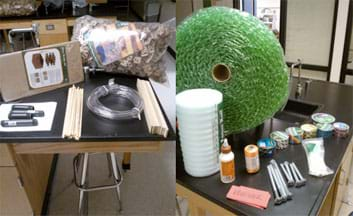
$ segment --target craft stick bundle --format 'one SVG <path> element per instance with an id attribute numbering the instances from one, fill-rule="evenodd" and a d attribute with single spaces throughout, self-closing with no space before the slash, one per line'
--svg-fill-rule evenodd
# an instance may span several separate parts
<path id="1" fill-rule="evenodd" d="M 144 111 L 147 123 L 148 128 L 150 133 L 160 135 L 164 137 L 167 137 L 168 131 L 169 130 L 166 122 L 159 105 L 151 86 L 150 82 L 144 80 L 138 79 L 137 82 L 137 88 L 140 95 L 144 102 L 145 108 L 144 106 Z"/>
<path id="2" fill-rule="evenodd" d="M 62 135 L 63 138 L 68 138 L 72 139 L 79 140 L 81 136 L 82 124 L 83 99 L 83 89 L 75 86 L 74 85 L 70 88 L 69 88 L 67 100 L 65 117 Z"/>

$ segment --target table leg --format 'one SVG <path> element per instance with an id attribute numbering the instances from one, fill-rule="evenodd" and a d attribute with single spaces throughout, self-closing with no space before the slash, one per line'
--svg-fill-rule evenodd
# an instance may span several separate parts
<path id="1" fill-rule="evenodd" d="M 5 40 L 6 45 L 6 49 L 4 50 L 9 51 L 10 51 L 10 44 L 7 32 L 8 31 L 4 29 L 2 32 L 3 32 L 3 36 Z"/>
<path id="2" fill-rule="evenodd" d="M 130 164 L 131 156 L 131 152 L 124 152 L 123 156 L 122 167 L 124 170 L 130 170 Z"/>

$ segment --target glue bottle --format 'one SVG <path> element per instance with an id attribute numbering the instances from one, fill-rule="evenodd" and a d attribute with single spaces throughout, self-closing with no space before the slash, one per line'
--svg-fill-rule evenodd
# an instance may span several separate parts
<path id="1" fill-rule="evenodd" d="M 235 179 L 235 170 L 234 157 L 234 153 L 232 152 L 231 147 L 228 143 L 227 139 L 225 137 L 223 144 L 221 148 L 221 153 L 219 157 L 220 163 L 220 177 L 222 182 L 225 183 L 230 183 L 234 181 Z"/>

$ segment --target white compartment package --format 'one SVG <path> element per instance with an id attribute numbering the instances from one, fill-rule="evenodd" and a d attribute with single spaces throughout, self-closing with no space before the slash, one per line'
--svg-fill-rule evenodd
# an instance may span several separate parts
<path id="1" fill-rule="evenodd" d="M 315 176 L 320 177 L 332 174 L 334 173 L 333 170 L 328 167 L 325 162 L 324 158 L 325 154 L 324 143 L 324 139 L 322 138 L 314 138 L 312 139 L 306 139 L 302 141 L 302 144 L 306 153 L 309 170 L 309 174 Z"/>
<path id="2" fill-rule="evenodd" d="M 223 125 L 222 102 L 223 98 L 222 94 L 218 91 L 210 89 L 192 89 L 181 92 L 176 97 L 178 125 L 180 141 L 185 169 L 188 174 L 195 177 L 203 177 L 211 175 L 219 171 L 219 150 L 223 140 Z"/>

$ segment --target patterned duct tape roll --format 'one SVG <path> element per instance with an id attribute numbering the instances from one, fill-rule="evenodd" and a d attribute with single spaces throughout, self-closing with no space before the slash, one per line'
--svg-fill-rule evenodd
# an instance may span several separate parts
<path id="1" fill-rule="evenodd" d="M 333 124 L 331 123 L 335 122 L 335 117 L 329 114 L 325 113 L 316 113 L 311 116 L 312 120 L 316 123 L 327 124 Z"/>
<path id="2" fill-rule="evenodd" d="M 336 122 L 333 124 L 334 130 L 334 135 L 337 137 L 344 138 L 348 136 L 350 127 L 349 126 L 348 124 L 341 122 Z"/>
<path id="3" fill-rule="evenodd" d="M 318 128 L 317 132 L 317 136 L 320 137 L 327 138 L 333 135 L 332 134 L 334 128 L 332 124 L 316 124 L 317 128 Z"/>
<path id="4" fill-rule="evenodd" d="M 275 131 L 270 134 L 270 138 L 276 143 L 276 148 L 279 149 L 284 149 L 288 147 L 289 141 L 289 137 L 287 133 L 282 131 Z"/>
<path id="5" fill-rule="evenodd" d="M 292 144 L 300 144 L 303 138 L 303 130 L 302 132 L 301 128 L 297 127 L 290 127 L 286 129 L 286 132 L 289 136 L 289 143 Z"/>
<path id="6" fill-rule="evenodd" d="M 301 126 L 301 130 L 302 129 L 304 134 L 303 137 L 305 139 L 311 138 L 315 138 L 317 135 L 317 127 L 315 125 L 311 124 L 304 124 Z"/>
<path id="7" fill-rule="evenodd" d="M 273 156 L 275 150 L 276 144 L 274 141 L 269 138 L 262 138 L 264 139 L 260 139 L 257 143 L 258 149 L 259 147 L 259 151 L 261 155 L 262 156 L 269 157 Z"/>

